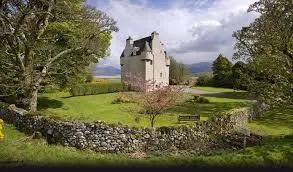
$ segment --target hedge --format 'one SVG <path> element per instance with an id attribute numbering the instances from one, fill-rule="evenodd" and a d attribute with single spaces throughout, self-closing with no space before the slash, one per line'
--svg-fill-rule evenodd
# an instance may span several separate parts
<path id="1" fill-rule="evenodd" d="M 111 93 L 116 92 L 128 90 L 120 83 L 88 83 L 86 84 L 82 84 L 71 87 L 69 91 L 72 96 L 76 96 L 93 95 L 107 93 Z"/>

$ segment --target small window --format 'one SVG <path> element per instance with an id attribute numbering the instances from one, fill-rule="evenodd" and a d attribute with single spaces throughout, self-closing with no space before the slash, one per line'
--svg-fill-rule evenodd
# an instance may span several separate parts
<path id="1" fill-rule="evenodd" d="M 152 65 L 152 61 L 150 61 L 150 65 Z"/>
<path id="2" fill-rule="evenodd" d="M 160 73 L 160 77 L 162 77 L 162 73 Z"/>

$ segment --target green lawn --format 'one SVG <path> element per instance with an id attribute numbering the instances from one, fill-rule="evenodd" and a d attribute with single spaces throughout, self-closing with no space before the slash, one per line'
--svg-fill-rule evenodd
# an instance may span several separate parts
<path id="1" fill-rule="evenodd" d="M 117 95 L 117 93 L 103 94 L 86 96 L 70 97 L 69 93 L 65 92 L 59 92 L 55 93 L 45 93 L 40 96 L 39 101 L 39 110 L 41 115 L 43 115 L 55 118 L 67 120 L 77 120 L 90 122 L 93 121 L 102 120 L 108 123 L 118 123 L 118 122 L 132 126 L 142 126 L 146 127 L 150 126 L 147 116 L 138 113 L 139 108 L 137 104 L 131 103 L 115 104 L 111 104 Z M 183 114 L 200 114 L 202 120 L 206 120 L 211 115 L 215 113 L 235 108 L 247 106 L 247 99 L 236 97 L 226 97 L 222 95 L 206 95 L 210 102 L 206 104 L 201 104 L 183 103 L 174 107 L 158 117 L 155 123 L 155 127 L 162 126 L 166 126 L 179 125 L 177 121 L 178 115 Z M 140 118 L 139 123 L 135 122 L 135 118 Z"/>
<path id="2" fill-rule="evenodd" d="M 148 154 L 145 159 L 131 159 L 126 154 L 116 153 L 99 153 L 89 150 L 78 150 L 74 148 L 65 147 L 57 145 L 49 145 L 42 139 L 33 139 L 14 129 L 14 127 L 6 124 L 4 130 L 5 138 L 0 144 L 0 165 L 6 162 L 18 161 L 18 163 L 12 163 L 9 165 L 20 165 L 23 163 L 27 165 L 33 165 L 62 166 L 66 165 L 71 166 L 79 166 L 83 165 L 88 166 L 92 165 L 95 166 L 201 166 L 218 166 L 233 167 L 237 166 L 248 167 L 268 167 L 272 166 L 279 167 L 286 166 L 293 167 L 293 132 L 292 134 L 293 107 L 274 109 L 268 112 L 261 118 L 251 123 L 252 129 L 254 131 L 261 129 L 267 135 L 262 146 L 249 147 L 243 150 L 237 151 L 220 150 L 208 155 L 175 155 L 163 156 L 151 154 Z"/>
<path id="3" fill-rule="evenodd" d="M 240 91 L 236 90 L 238 91 L 232 89 L 226 88 L 211 87 L 196 86 L 192 88 L 194 88 L 195 89 L 204 91 L 213 92 L 220 92 L 224 93 L 229 92 L 242 92 L 244 91 Z"/>

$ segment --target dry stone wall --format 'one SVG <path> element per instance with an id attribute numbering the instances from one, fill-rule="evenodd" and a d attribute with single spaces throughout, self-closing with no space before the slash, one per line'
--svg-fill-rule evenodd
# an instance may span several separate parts
<path id="1" fill-rule="evenodd" d="M 208 121 L 200 121 L 190 126 L 167 127 L 151 128 L 132 128 L 124 125 L 108 124 L 102 121 L 91 123 L 84 123 L 76 121 L 72 122 L 66 121 L 58 121 L 40 116 L 33 116 L 29 115 L 23 110 L 14 106 L 9 106 L 9 108 L 3 109 L 0 110 L 0 117 L 7 123 L 12 124 L 20 130 L 28 134 L 33 134 L 47 139 L 48 143 L 74 147 L 81 149 L 86 148 L 92 149 L 101 152 L 105 151 L 110 152 L 124 152 L 147 151 L 160 151 L 177 149 L 178 150 L 190 150 L 202 152 L 217 147 L 227 147 L 227 143 L 223 145 L 218 144 L 224 137 L 231 136 L 235 133 L 241 134 L 241 136 L 250 138 L 250 132 L 242 132 L 247 131 L 246 126 L 247 121 L 252 113 L 251 109 L 245 108 L 234 110 L 224 114 L 211 116 Z"/>

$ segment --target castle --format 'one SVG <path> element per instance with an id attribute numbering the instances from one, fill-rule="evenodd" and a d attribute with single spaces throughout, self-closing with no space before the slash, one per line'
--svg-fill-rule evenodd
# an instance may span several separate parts
<path id="1" fill-rule="evenodd" d="M 155 30 L 150 36 L 137 40 L 133 41 L 133 40 L 130 36 L 126 41 L 126 45 L 120 57 L 121 73 L 121 79 L 123 83 L 129 75 L 128 74 L 134 75 L 144 79 L 146 81 L 151 81 L 152 85 L 150 89 L 155 89 L 162 85 L 169 85 L 169 72 L 170 60 L 167 54 L 166 49 L 164 45 L 160 40 L 159 35 Z"/>

